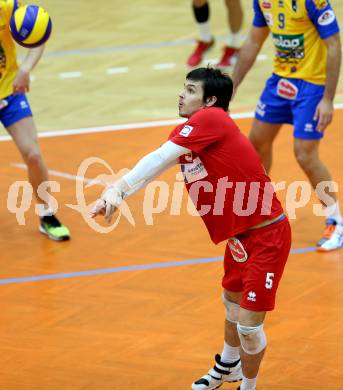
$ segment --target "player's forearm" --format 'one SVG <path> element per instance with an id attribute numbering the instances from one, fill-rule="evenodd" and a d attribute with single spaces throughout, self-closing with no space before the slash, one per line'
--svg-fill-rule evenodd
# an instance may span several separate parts
<path id="1" fill-rule="evenodd" d="M 338 33 L 336 38 L 331 40 L 329 45 L 327 45 L 327 53 L 326 76 L 326 81 L 325 85 L 324 98 L 328 99 L 332 101 L 334 99 L 339 78 L 341 62 L 341 44 L 340 39 Z"/>
<path id="2" fill-rule="evenodd" d="M 23 61 L 20 66 L 20 69 L 27 72 L 31 72 L 39 61 L 44 51 L 44 45 L 42 45 L 35 48 L 29 49 Z"/>
<path id="3" fill-rule="evenodd" d="M 150 181 L 170 167 L 176 164 L 178 157 L 190 151 L 189 149 L 179 146 L 169 141 L 164 144 L 158 149 L 142 158 L 131 171 L 118 180 L 115 184 L 126 197 L 134 193 L 139 189 L 145 186 Z"/>
<path id="4" fill-rule="evenodd" d="M 177 161 L 172 161 L 171 163 L 166 166 L 160 167 L 160 169 L 156 171 L 154 175 L 149 178 L 150 179 L 143 180 L 138 184 L 133 187 L 126 186 L 127 182 L 123 183 L 127 190 L 123 191 L 125 197 L 131 196 L 132 195 L 148 185 L 148 184 L 154 180 L 169 168 L 177 164 Z"/>
<path id="5" fill-rule="evenodd" d="M 237 62 L 234 69 L 232 76 L 233 83 L 235 88 L 237 88 L 253 65 L 260 50 L 261 45 L 254 42 L 248 39 L 240 50 Z"/>
<path id="6" fill-rule="evenodd" d="M 267 26 L 263 27 L 259 27 L 253 26 L 249 34 L 247 39 L 242 47 L 239 52 L 238 59 L 233 72 L 232 78 L 235 90 L 240 84 L 245 76 L 253 65 L 259 52 L 261 49 L 264 42 L 269 34 L 269 29 Z"/>

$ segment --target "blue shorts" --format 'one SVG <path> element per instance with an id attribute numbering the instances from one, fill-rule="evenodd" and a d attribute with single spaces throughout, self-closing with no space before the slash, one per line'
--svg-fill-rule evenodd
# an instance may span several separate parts
<path id="1" fill-rule="evenodd" d="M 18 121 L 28 116 L 32 116 L 32 112 L 28 100 L 24 94 L 20 94 L 16 95 L 11 95 L 3 99 L 0 99 L 0 120 L 4 126 L 6 128 L 12 125 Z"/>
<path id="2" fill-rule="evenodd" d="M 286 123 L 294 125 L 294 129 L 293 134 L 295 138 L 315 140 L 323 138 L 323 133 L 317 130 L 318 121 L 313 119 L 316 108 L 323 96 L 325 87 L 324 86 L 311 83 L 299 79 L 283 78 L 273 74 L 267 81 L 257 106 L 255 114 L 255 118 L 264 122 L 282 124 Z"/>

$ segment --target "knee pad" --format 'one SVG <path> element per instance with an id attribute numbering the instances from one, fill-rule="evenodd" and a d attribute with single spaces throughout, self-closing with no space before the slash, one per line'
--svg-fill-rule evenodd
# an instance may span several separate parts
<path id="1" fill-rule="evenodd" d="M 225 307 L 226 313 L 226 318 L 228 321 L 236 324 L 238 322 L 238 318 L 240 306 L 237 304 L 231 301 L 226 298 L 224 293 L 223 292 L 222 297 L 223 303 Z"/>
<path id="2" fill-rule="evenodd" d="M 263 328 L 263 323 L 258 326 L 242 326 L 244 325 L 237 324 L 238 335 L 240 339 L 242 349 L 248 354 L 257 354 L 264 350 L 267 344 L 266 337 Z"/>

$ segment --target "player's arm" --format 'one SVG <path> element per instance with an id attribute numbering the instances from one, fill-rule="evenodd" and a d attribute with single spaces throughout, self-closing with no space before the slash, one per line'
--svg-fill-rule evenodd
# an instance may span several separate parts
<path id="1" fill-rule="evenodd" d="M 332 120 L 334 108 L 333 103 L 339 78 L 340 69 L 341 61 L 341 52 L 342 50 L 340 37 L 339 32 L 323 40 L 327 47 L 326 76 L 325 91 L 322 99 L 317 107 L 315 115 L 315 119 L 318 119 L 318 130 L 323 131 L 329 125 Z"/>
<path id="2" fill-rule="evenodd" d="M 181 155 L 189 153 L 190 149 L 178 145 L 170 141 L 167 141 L 158 149 L 148 154 L 139 161 L 131 171 L 108 187 L 108 189 L 102 194 L 101 198 L 97 201 L 95 206 L 91 213 L 92 218 L 98 215 L 105 215 L 106 220 L 110 222 L 112 216 L 124 198 L 131 195 L 143 187 L 154 178 L 173 165 L 177 163 L 178 159 Z"/>
<path id="3" fill-rule="evenodd" d="M 146 180 L 143 180 L 139 183 L 134 186 L 132 186 L 126 193 L 125 191 L 124 198 L 125 198 L 132 195 L 148 185 L 149 183 L 162 174 L 162 173 L 178 163 L 178 159 L 176 159 L 165 165 L 164 164 L 157 169 L 153 176 Z"/>
<path id="4" fill-rule="evenodd" d="M 30 85 L 30 73 L 34 68 L 41 58 L 44 51 L 44 44 L 35 48 L 28 49 L 27 53 L 18 70 L 16 77 L 13 83 L 13 93 L 25 93 L 29 91 Z"/>
<path id="5" fill-rule="evenodd" d="M 269 29 L 267 26 L 261 27 L 257 27 L 253 26 L 245 42 L 239 52 L 238 59 L 233 71 L 232 78 L 235 90 L 238 87 L 254 63 L 259 52 L 264 42 L 269 34 Z"/>
<path id="6" fill-rule="evenodd" d="M 232 77 L 234 88 L 234 92 L 235 92 L 247 73 L 250 69 L 254 63 L 259 52 L 263 44 L 269 33 L 269 28 L 266 20 L 264 15 L 262 11 L 258 0 L 253 0 L 253 5 L 254 15 L 252 24 L 253 26 L 249 34 L 247 39 L 239 52 L 238 60 L 235 66 Z"/>

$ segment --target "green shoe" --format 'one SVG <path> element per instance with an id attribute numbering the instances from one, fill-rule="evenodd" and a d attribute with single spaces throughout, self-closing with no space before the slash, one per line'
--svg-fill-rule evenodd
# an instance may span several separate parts
<path id="1" fill-rule="evenodd" d="M 59 220 L 53 215 L 49 216 L 45 216 L 41 218 L 41 223 L 39 227 L 39 231 L 44 234 L 45 234 L 51 239 L 57 241 L 65 241 L 70 239 L 70 232 L 68 228 L 59 222 Z"/>

